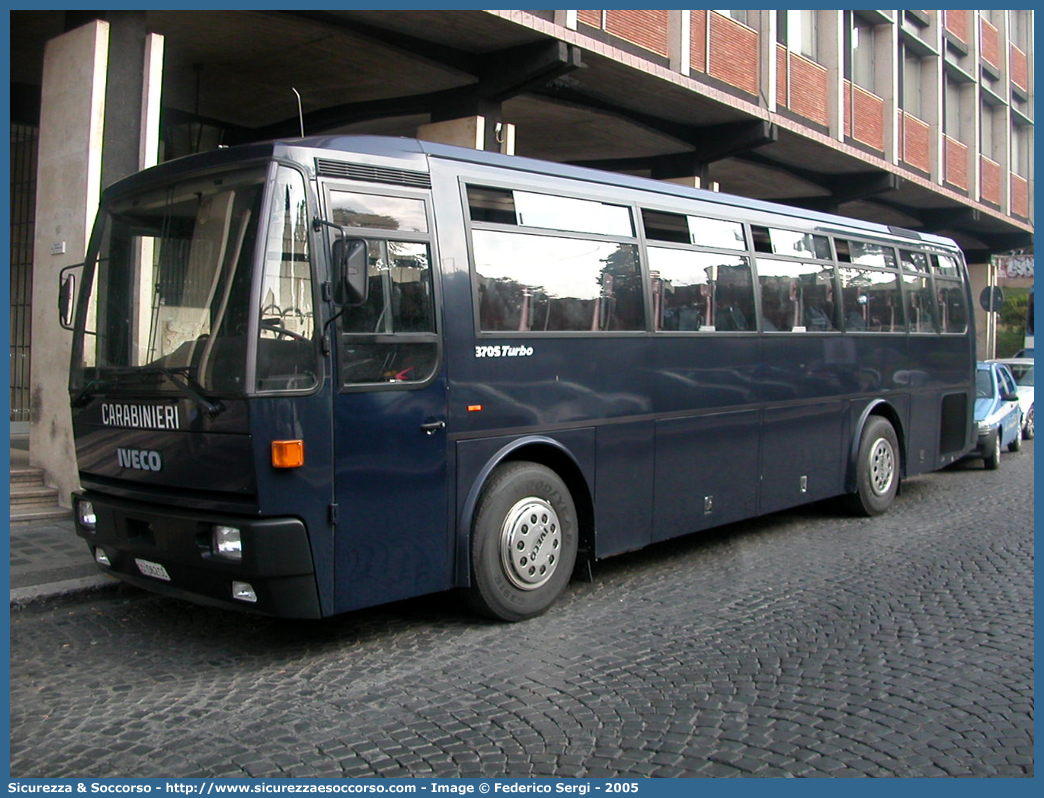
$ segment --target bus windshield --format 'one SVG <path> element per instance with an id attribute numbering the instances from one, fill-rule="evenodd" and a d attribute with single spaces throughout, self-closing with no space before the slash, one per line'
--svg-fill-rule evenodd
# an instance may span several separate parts
<path id="1" fill-rule="evenodd" d="M 186 179 L 120 199 L 104 208 L 98 254 L 86 265 L 75 334 L 71 389 L 80 391 L 128 386 L 135 391 L 176 392 L 186 383 L 213 393 L 242 393 L 246 387 L 251 271 L 255 257 L 266 169 L 260 167 Z"/>

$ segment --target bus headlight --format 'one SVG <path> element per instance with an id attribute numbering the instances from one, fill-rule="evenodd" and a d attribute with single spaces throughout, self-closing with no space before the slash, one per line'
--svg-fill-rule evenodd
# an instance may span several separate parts
<path id="1" fill-rule="evenodd" d="M 211 549 L 213 554 L 231 560 L 242 561 L 242 541 L 240 528 L 221 525 L 215 525 L 212 529 Z"/>
<path id="2" fill-rule="evenodd" d="M 96 514 L 94 510 L 92 502 L 88 501 L 81 501 L 77 503 L 78 519 L 81 525 L 90 530 L 96 529 L 97 519 Z"/>

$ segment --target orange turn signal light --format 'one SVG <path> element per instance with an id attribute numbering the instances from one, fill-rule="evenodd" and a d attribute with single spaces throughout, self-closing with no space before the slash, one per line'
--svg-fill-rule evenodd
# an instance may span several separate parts
<path id="1" fill-rule="evenodd" d="M 272 465 L 276 468 L 294 468 L 304 466 L 303 440 L 278 440 L 272 442 Z"/>

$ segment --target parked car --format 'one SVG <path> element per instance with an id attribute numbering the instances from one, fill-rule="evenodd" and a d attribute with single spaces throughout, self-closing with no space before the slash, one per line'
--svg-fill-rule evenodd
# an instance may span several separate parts
<path id="1" fill-rule="evenodd" d="M 974 412 L 974 419 L 977 426 L 978 438 L 977 447 L 969 456 L 982 457 L 985 468 L 992 470 L 999 467 L 1002 447 L 1007 446 L 1010 451 L 1017 451 L 1021 446 L 1022 421 L 1016 382 L 1007 365 L 996 362 L 979 362 L 976 371 L 976 398 Z"/>
<path id="2" fill-rule="evenodd" d="M 995 362 L 1003 363 L 1008 366 L 1017 384 L 1017 390 L 1023 421 L 1022 438 L 1028 440 L 1034 438 L 1034 362 L 1032 357 L 1026 358 L 1013 358 L 999 359 Z"/>

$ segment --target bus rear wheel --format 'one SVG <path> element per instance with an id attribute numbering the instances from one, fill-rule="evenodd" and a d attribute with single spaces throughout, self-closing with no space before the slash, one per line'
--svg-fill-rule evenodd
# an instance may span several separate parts
<path id="1" fill-rule="evenodd" d="M 471 586 L 466 594 L 469 604 L 481 614 L 507 621 L 519 621 L 542 614 L 552 605 L 568 584 L 576 560 L 578 533 L 577 515 L 574 502 L 566 485 L 558 475 L 544 466 L 530 462 L 509 462 L 496 468 L 484 488 L 476 509 L 471 542 Z"/>
<path id="2" fill-rule="evenodd" d="M 844 496 L 844 503 L 847 509 L 856 515 L 873 516 L 881 514 L 889 509 L 897 492 L 900 476 L 900 463 L 898 438 L 890 422 L 879 416 L 872 416 L 867 421 L 862 431 L 856 464 L 857 470 L 857 492 Z"/>

